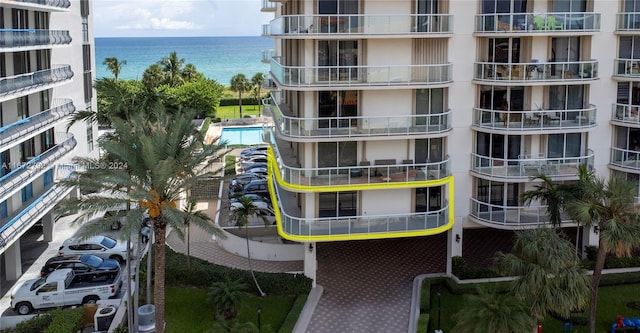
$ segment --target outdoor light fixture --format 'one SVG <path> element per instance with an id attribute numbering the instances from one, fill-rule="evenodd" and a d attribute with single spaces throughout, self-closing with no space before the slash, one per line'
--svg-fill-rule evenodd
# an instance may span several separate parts
<path id="1" fill-rule="evenodd" d="M 594 229 L 595 234 L 598 234 L 600 230 L 599 226 L 597 225 L 595 225 L 593 229 Z"/>
<path id="2" fill-rule="evenodd" d="M 309 243 L 309 252 L 313 252 L 313 244 L 311 243 Z"/>
<path id="3" fill-rule="evenodd" d="M 258 322 L 258 332 L 260 333 L 261 331 L 261 313 L 262 311 L 261 304 L 258 304 L 257 306 Z"/>
<path id="4" fill-rule="evenodd" d="M 456 243 L 460 243 L 461 239 L 461 236 L 458 234 L 456 234 L 455 239 Z"/>

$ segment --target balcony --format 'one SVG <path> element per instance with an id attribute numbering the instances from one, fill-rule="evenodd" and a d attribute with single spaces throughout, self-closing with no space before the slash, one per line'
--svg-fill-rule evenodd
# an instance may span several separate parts
<path id="1" fill-rule="evenodd" d="M 618 168 L 615 168 L 624 171 L 629 171 L 635 173 L 640 173 L 640 151 L 635 150 L 631 150 L 619 148 L 611 148 L 610 165 Z"/>
<path id="2" fill-rule="evenodd" d="M 623 34 L 640 34 L 640 12 L 626 12 L 624 13 L 617 13 L 616 20 L 616 33 Z"/>
<path id="3" fill-rule="evenodd" d="M 77 142 L 73 136 L 65 133 L 66 139 L 60 143 L 49 149 L 39 155 L 32 158 L 19 166 L 0 178 L 0 202 L 5 200 L 29 183 L 49 169 L 75 148 Z"/>
<path id="4" fill-rule="evenodd" d="M 612 122 L 619 126 L 636 127 L 640 127 L 640 119 L 639 115 L 640 105 L 630 105 L 626 104 L 614 103 L 612 110 Z"/>
<path id="5" fill-rule="evenodd" d="M 262 0 L 261 12 L 275 12 L 276 10 L 276 3 L 272 2 L 274 1 L 266 0 Z"/>
<path id="6" fill-rule="evenodd" d="M 266 50 L 262 50 L 262 63 L 269 64 L 274 57 L 276 56 L 276 52 L 275 49 L 270 49 Z"/>
<path id="7" fill-rule="evenodd" d="M 600 14 L 596 13 L 581 12 L 560 13 L 562 12 L 554 12 L 550 13 L 497 13 L 476 15 L 475 26 L 475 35 L 494 35 L 498 34 L 503 37 L 505 34 L 524 36 L 536 36 L 559 35 L 563 33 L 570 33 L 570 35 L 583 34 L 592 34 L 600 30 Z"/>
<path id="8" fill-rule="evenodd" d="M 54 101 L 56 106 L 27 118 L 9 124 L 5 126 L 0 127 L 0 150 L 4 150 L 11 146 L 35 136 L 48 129 L 51 128 L 61 120 L 65 119 L 69 115 L 76 111 L 75 107 L 70 99 L 62 99 Z"/>
<path id="9" fill-rule="evenodd" d="M 491 82 L 503 85 L 507 84 L 520 85 L 525 84 L 530 85 L 569 84 L 584 81 L 592 81 L 598 79 L 598 63 L 595 59 L 586 61 L 552 62 L 539 63 L 535 61 L 527 63 L 506 63 L 484 62 L 476 62 L 475 67 L 474 80 L 484 83 Z"/>
<path id="10" fill-rule="evenodd" d="M 270 37 L 271 33 L 270 32 L 270 25 L 268 24 L 263 24 L 262 27 L 262 32 L 261 36 L 266 37 Z"/>
<path id="11" fill-rule="evenodd" d="M 493 110 L 477 108 L 473 108 L 473 127 L 480 129 L 486 129 L 498 131 L 511 132 L 550 131 L 561 131 L 582 129 L 595 127 L 596 108 L 595 105 L 589 105 L 590 108 L 570 110 L 547 110 L 513 111 Z"/>
<path id="12" fill-rule="evenodd" d="M 26 50 L 35 49 L 39 47 L 46 46 L 69 45 L 72 39 L 68 30 L 45 30 L 23 29 L 0 29 L 0 51 L 9 52 L 13 49 Z"/>
<path id="13" fill-rule="evenodd" d="M 26 231 L 30 228 L 64 198 L 67 196 L 72 189 L 55 183 L 31 202 L 23 209 L 9 219 L 4 225 L 0 226 L 0 253 L 4 252 L 6 248 L 14 243 Z M 67 177 L 73 172 L 73 168 L 65 167 L 58 167 L 56 180 L 62 179 Z"/>
<path id="14" fill-rule="evenodd" d="M 322 37 L 327 38 L 335 37 L 340 38 L 355 36 L 371 38 L 389 38 L 395 36 L 400 38 L 415 37 L 442 37 L 453 33 L 453 14 L 415 14 L 413 15 L 284 15 L 271 21 L 268 30 L 266 35 L 281 38 L 290 38 L 301 39 Z"/>
<path id="15" fill-rule="evenodd" d="M 524 228 L 533 228 L 550 223 L 550 219 L 546 211 L 547 206 L 512 206 L 496 205 L 483 202 L 476 199 L 472 198 L 470 207 L 471 207 L 470 217 L 477 222 L 484 225 L 500 229 L 517 230 Z M 562 215 L 563 222 L 571 222 L 568 216 Z"/>
<path id="16" fill-rule="evenodd" d="M 333 87 L 352 88 L 366 87 L 370 89 L 395 89 L 399 87 L 408 88 L 423 88 L 438 86 L 445 86 L 452 83 L 452 64 L 406 65 L 371 66 L 287 66 L 280 64 L 275 57 L 271 62 L 271 74 L 281 87 L 290 87 L 299 90 L 314 90 L 320 88 Z"/>
<path id="17" fill-rule="evenodd" d="M 396 136 L 418 136 L 422 137 L 441 136 L 451 130 L 451 111 L 447 110 L 441 113 L 418 115 L 390 116 L 364 116 L 342 117 L 312 117 L 302 118 L 291 116 L 292 112 L 286 103 L 277 103 L 277 99 L 272 96 L 270 103 L 271 112 L 279 135 L 287 138 L 291 141 L 315 141 L 321 139 L 351 138 L 356 139 L 361 138 L 368 139 L 376 137 L 384 138 Z"/>
<path id="18" fill-rule="evenodd" d="M 471 171 L 479 175 L 495 178 L 519 180 L 528 180 L 532 177 L 542 174 L 555 178 L 573 178 L 578 176 L 578 166 L 585 164 L 592 170 L 594 166 L 594 151 L 588 150 L 586 155 L 582 156 L 555 158 L 546 157 L 544 153 L 534 157 L 527 154 L 519 155 L 517 159 L 494 158 L 473 153 L 471 155 Z"/>
<path id="19" fill-rule="evenodd" d="M 51 88 L 64 82 L 70 81 L 74 74 L 70 65 L 56 65 L 53 68 L 4 78 L 0 78 L 0 102 L 15 98 L 17 94 L 25 95 L 39 91 Z"/>
<path id="20" fill-rule="evenodd" d="M 28 9 L 39 9 L 62 10 L 68 10 L 71 4 L 69 0 L 5 0 L 2 2 L 8 2 L 11 6 L 27 8 Z"/>
<path id="21" fill-rule="evenodd" d="M 622 59 L 618 58 L 614 60 L 614 70 L 613 79 L 620 81 L 640 81 L 640 59 Z"/>

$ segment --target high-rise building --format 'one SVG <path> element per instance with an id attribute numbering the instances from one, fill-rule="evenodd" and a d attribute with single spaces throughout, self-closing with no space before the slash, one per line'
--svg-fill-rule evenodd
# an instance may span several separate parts
<path id="1" fill-rule="evenodd" d="M 97 156 L 96 137 L 97 129 L 95 125 L 82 122 L 76 124 L 67 130 L 70 116 L 78 110 L 96 110 L 97 105 L 93 87 L 95 63 L 94 59 L 91 5 L 90 0 L 5 0 L 0 5 L 0 252 L 4 258 L 4 272 L 7 280 L 16 280 L 22 273 L 21 236 L 37 223 L 41 222 L 44 241 L 52 241 L 56 219 L 51 209 L 71 191 L 57 185 L 59 180 L 69 176 L 75 167 L 69 163 L 73 156 Z"/>
<path id="2" fill-rule="evenodd" d="M 275 19 L 263 27 L 263 35 L 274 38 L 275 48 L 264 53 L 271 66 L 269 76 L 273 89 L 270 105 L 275 124 L 273 139 L 275 191 L 280 198 L 279 232 L 284 238 L 307 243 L 305 254 L 305 273 L 314 278 L 316 269 L 314 242 L 429 236 L 447 232 L 448 273 L 451 269 L 451 257 L 463 255 L 465 235 L 475 229 L 516 230 L 550 224 L 543 201 L 524 205 L 520 195 L 540 183 L 531 179 L 542 172 L 557 182 L 576 180 L 580 164 L 605 177 L 618 172 L 640 187 L 640 50 L 640 0 L 615 1 L 587 0 L 444 0 L 295 0 L 263 1 L 263 11 L 274 11 Z M 598 230 L 578 227 L 574 241 L 582 246 L 597 244 Z M 576 230 L 576 225 L 564 217 L 566 226 Z"/>

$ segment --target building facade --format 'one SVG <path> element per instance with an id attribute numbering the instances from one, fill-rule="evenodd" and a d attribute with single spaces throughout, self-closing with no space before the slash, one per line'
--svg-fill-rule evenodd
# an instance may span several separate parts
<path id="1" fill-rule="evenodd" d="M 22 273 L 21 244 L 20 237 L 37 223 L 42 223 L 44 241 L 52 241 L 56 219 L 51 209 L 61 200 L 71 191 L 58 185 L 58 181 L 69 176 L 75 167 L 70 163 L 73 156 L 97 156 L 96 136 L 98 128 L 91 124 L 78 123 L 67 129 L 70 117 L 77 110 L 96 110 L 97 106 L 93 85 L 95 62 L 90 0 L 7 0 L 0 4 L 0 253 L 4 258 L 4 272 L 7 280 L 16 280 Z"/>

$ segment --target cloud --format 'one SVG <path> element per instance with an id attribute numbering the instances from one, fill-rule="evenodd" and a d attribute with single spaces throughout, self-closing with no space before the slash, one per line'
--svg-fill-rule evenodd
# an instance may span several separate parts
<path id="1" fill-rule="evenodd" d="M 99 37 L 106 36 L 233 36 L 241 35 L 256 36 L 261 34 L 261 25 L 267 23 L 273 18 L 273 14 L 260 12 L 260 0 L 139 0 L 131 1 L 93 0 L 93 6 L 94 34 Z"/>

